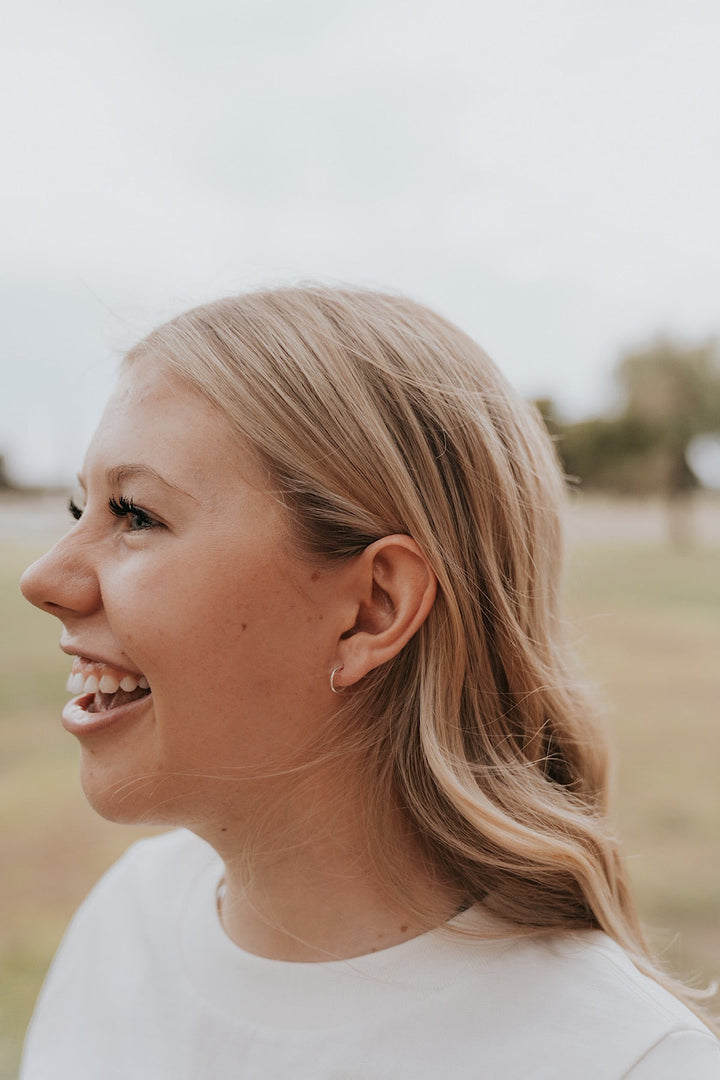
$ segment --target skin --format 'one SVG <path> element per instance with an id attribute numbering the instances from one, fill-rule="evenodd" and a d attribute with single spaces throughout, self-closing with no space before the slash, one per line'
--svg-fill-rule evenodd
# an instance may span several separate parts
<path id="1" fill-rule="evenodd" d="M 124 717 L 95 731 L 79 731 L 81 784 L 94 809 L 111 820 L 187 826 L 212 844 L 224 860 L 227 889 L 222 912 L 225 930 L 242 948 L 277 959 L 314 960 L 355 955 L 394 944 L 425 929 L 392 902 L 374 874 L 360 813 L 364 796 L 355 763 L 336 755 L 296 771 L 308 743 L 321 741 L 341 701 L 330 690 L 329 673 L 339 666 L 335 686 L 346 689 L 397 653 L 422 624 L 434 602 L 436 583 L 424 557 L 410 536 L 387 536 L 342 565 L 317 562 L 300 552 L 262 468 L 223 418 L 190 389 L 147 360 L 126 368 L 89 447 L 82 475 L 81 517 L 48 554 L 27 570 L 21 584 L 27 599 L 62 621 L 61 646 L 66 652 L 147 677 L 153 693 Z M 451 914 L 458 900 L 428 873 L 404 823 L 388 813 L 388 836 L 417 897 Z M 109 510 L 109 499 L 129 499 L 137 509 L 119 518 Z"/>

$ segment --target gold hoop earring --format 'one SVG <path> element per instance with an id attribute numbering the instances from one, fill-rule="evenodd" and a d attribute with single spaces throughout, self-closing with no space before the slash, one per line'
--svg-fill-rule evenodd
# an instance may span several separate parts
<path id="1" fill-rule="evenodd" d="M 330 676 L 330 687 L 332 692 L 336 694 L 344 693 L 346 687 L 337 688 L 334 681 L 336 673 L 342 670 L 344 666 L 340 665 L 333 670 Z"/>

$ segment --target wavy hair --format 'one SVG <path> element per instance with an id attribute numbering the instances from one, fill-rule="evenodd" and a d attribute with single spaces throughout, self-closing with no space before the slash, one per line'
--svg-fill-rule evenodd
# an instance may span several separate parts
<path id="1" fill-rule="evenodd" d="M 390 805 L 402 807 L 437 873 L 522 932 L 599 927 L 624 947 L 640 968 L 686 1000 L 691 993 L 659 971 L 644 940 L 607 810 L 608 757 L 604 734 L 591 701 L 573 669 L 559 608 L 562 562 L 561 519 L 566 485 L 552 444 L 536 411 L 519 397 L 477 344 L 442 317 L 405 298 L 368 291 L 309 286 L 264 291 L 223 299 L 184 313 L 150 334 L 126 359 L 130 364 L 150 354 L 219 409 L 263 461 L 291 518 L 294 533 L 305 551 L 329 560 L 348 559 L 385 534 L 408 533 L 420 544 L 438 579 L 438 597 L 424 625 L 397 657 L 373 672 L 347 695 L 341 713 L 361 719 L 344 730 L 361 731 L 368 781 L 369 834 L 382 835 L 382 816 Z M 377 845 L 384 880 L 393 882 L 392 855 Z"/>

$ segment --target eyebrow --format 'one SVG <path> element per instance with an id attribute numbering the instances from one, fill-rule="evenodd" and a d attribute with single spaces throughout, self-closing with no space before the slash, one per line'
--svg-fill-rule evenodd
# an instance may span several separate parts
<path id="1" fill-rule="evenodd" d="M 118 487 L 128 481 L 135 479 L 148 479 L 159 482 L 168 488 L 194 501 L 198 501 L 195 497 L 163 476 L 150 466 L 140 463 L 127 463 L 108 468 L 105 473 L 106 481 L 109 487 Z M 84 490 L 85 484 L 82 475 L 78 474 L 78 481 Z"/>

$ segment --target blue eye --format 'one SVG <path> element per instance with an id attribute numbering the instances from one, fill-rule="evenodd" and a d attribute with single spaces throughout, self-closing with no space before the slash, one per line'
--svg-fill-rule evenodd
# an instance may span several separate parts
<path id="1" fill-rule="evenodd" d="M 121 496 L 109 498 L 108 503 L 109 510 L 115 517 L 128 519 L 129 531 L 140 531 L 160 527 L 160 523 L 153 518 L 143 510 L 135 505 L 131 499 Z"/>

